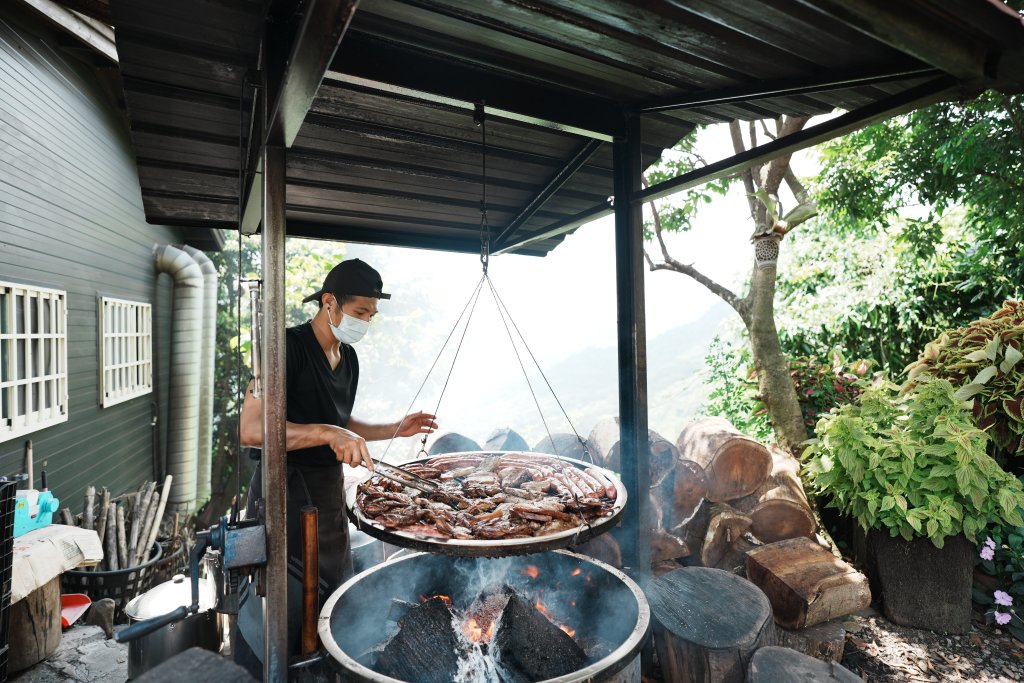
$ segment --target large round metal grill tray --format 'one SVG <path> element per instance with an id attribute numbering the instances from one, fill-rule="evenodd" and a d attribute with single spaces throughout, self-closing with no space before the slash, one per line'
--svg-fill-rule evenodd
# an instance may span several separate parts
<path id="1" fill-rule="evenodd" d="M 564 548 L 573 548 L 613 528 L 619 520 L 625 508 L 627 495 L 620 479 L 607 470 L 591 463 L 556 455 L 539 453 L 533 454 L 516 451 L 479 451 L 473 452 L 444 454 L 445 456 L 478 455 L 482 458 L 514 453 L 518 456 L 530 455 L 557 460 L 580 469 L 591 468 L 599 470 L 615 487 L 616 495 L 611 514 L 594 518 L 573 528 L 541 536 L 493 539 L 463 539 L 440 537 L 416 533 L 401 529 L 389 529 L 363 514 L 354 495 L 348 502 L 348 515 L 360 530 L 391 545 L 427 552 L 466 557 L 500 557 L 529 554 Z M 430 456 L 403 463 L 403 467 L 414 463 L 421 464 L 440 456 Z M 374 480 L 380 475 L 374 475 L 370 481 Z"/>

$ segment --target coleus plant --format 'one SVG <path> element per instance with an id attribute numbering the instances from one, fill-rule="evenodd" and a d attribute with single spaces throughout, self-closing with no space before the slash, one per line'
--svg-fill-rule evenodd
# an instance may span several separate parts
<path id="1" fill-rule="evenodd" d="M 993 315 L 973 322 L 968 326 L 944 332 L 935 340 L 927 345 L 920 359 L 906 369 L 909 387 L 925 375 L 946 379 L 957 387 L 957 397 L 971 402 L 971 411 L 976 425 L 989 433 L 996 446 L 1012 455 L 1024 455 L 1024 301 L 1007 300 Z"/>
<path id="2" fill-rule="evenodd" d="M 949 381 L 922 376 L 912 390 L 902 391 L 889 381 L 867 388 L 855 401 L 819 419 L 816 437 L 802 456 L 805 461 L 804 475 L 811 489 L 830 498 L 830 505 L 855 518 L 864 529 L 885 529 L 908 540 L 925 536 L 941 549 L 947 536 L 963 533 L 973 542 L 991 520 L 1022 526 L 1021 507 L 1024 503 L 1024 489 L 1019 481 L 1004 471 L 986 451 L 988 435 L 974 425 L 955 387 Z"/>

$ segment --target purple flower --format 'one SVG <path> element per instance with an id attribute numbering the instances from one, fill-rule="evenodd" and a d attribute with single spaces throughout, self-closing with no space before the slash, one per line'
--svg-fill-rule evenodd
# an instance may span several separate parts
<path id="1" fill-rule="evenodd" d="M 1004 613 L 996 611 L 994 614 L 995 622 L 1000 625 L 1006 625 L 1011 619 L 1011 615 L 1008 613 Z"/>
<path id="2" fill-rule="evenodd" d="M 1013 600 L 1011 596 L 1007 593 L 997 589 L 994 593 L 994 600 L 997 605 L 1006 606 L 1008 607 L 1013 605 Z"/>
<path id="3" fill-rule="evenodd" d="M 996 543 L 989 537 L 987 537 L 985 542 L 985 546 L 992 548 L 994 550 L 996 547 Z"/>
<path id="4" fill-rule="evenodd" d="M 982 559 L 988 561 L 993 560 L 994 556 L 994 549 L 987 545 L 981 549 L 979 554 Z"/>

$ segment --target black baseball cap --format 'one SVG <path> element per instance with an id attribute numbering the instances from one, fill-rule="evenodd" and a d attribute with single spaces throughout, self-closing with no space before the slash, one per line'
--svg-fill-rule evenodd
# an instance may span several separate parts
<path id="1" fill-rule="evenodd" d="M 382 292 L 382 280 L 380 274 L 376 270 L 360 259 L 348 259 L 335 266 L 327 275 L 321 289 L 303 299 L 302 302 L 319 301 L 324 293 L 330 293 L 336 296 L 346 295 L 363 296 L 381 299 L 390 299 L 392 295 Z"/>

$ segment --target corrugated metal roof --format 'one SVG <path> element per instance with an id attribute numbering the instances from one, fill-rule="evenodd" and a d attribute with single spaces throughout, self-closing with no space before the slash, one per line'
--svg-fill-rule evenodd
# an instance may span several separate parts
<path id="1" fill-rule="evenodd" d="M 1019 23 L 984 0 L 949 5 L 939 0 L 912 0 L 891 11 L 875 0 L 858 0 L 862 11 L 852 19 L 839 2 L 799 0 L 688 0 L 684 2 L 631 2 L 616 0 L 362 0 L 289 154 L 287 214 L 290 235 L 475 251 L 480 221 L 481 133 L 472 118 L 472 102 L 487 101 L 487 127 L 488 217 L 494 235 L 505 233 L 495 250 L 592 214 L 612 195 L 611 137 L 619 131 L 622 111 L 689 97 L 689 105 L 642 116 L 645 167 L 697 125 L 719 121 L 819 113 L 871 104 L 919 84 L 942 68 L 966 81 L 984 82 L 993 51 L 1019 51 L 1024 32 Z M 264 3 L 256 0 L 111 0 L 112 16 L 147 218 L 153 223 L 232 228 L 238 223 L 240 149 L 247 146 L 252 91 L 242 85 L 257 70 Z M 927 36 L 957 35 L 956 47 L 893 39 L 902 18 L 918 23 Z M 545 254 L 562 239 L 561 235 L 529 243 L 523 252 Z"/>

